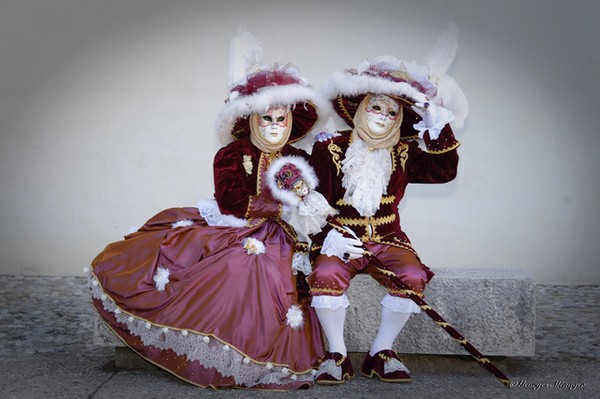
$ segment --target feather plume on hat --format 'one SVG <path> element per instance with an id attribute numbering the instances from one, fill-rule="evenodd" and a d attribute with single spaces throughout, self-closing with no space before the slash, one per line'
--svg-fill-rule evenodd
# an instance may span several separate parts
<path id="1" fill-rule="evenodd" d="M 440 37 L 425 59 L 423 65 L 398 59 L 393 56 L 386 55 L 363 61 L 356 69 L 348 69 L 334 74 L 322 87 L 322 95 L 332 102 L 335 110 L 342 119 L 351 127 L 356 106 L 366 94 L 384 94 L 398 97 L 411 106 L 416 103 L 427 103 L 432 102 L 448 110 L 453 116 L 452 124 L 454 128 L 462 127 L 468 113 L 468 104 L 464 94 L 454 79 L 446 74 L 454 59 L 458 48 L 457 31 L 455 24 L 451 22 L 446 30 Z"/>
<path id="2" fill-rule="evenodd" d="M 261 64 L 263 56 L 263 50 L 257 38 L 251 32 L 240 26 L 238 35 L 232 38 L 230 42 L 229 54 L 228 77 L 229 88 L 247 83 L 247 76 L 252 73 L 256 72 L 265 67 Z"/>
<path id="3" fill-rule="evenodd" d="M 448 70 L 454 61 L 459 46 L 457 38 L 457 28 L 454 22 L 449 22 L 447 30 L 440 36 L 437 42 L 424 59 L 424 63 L 429 71 L 429 78 L 437 87 L 437 96 L 441 104 L 450 111 L 452 112 L 455 118 L 452 124 L 456 128 L 462 128 L 467 117 L 469 110 L 468 102 L 462 90 L 453 78 L 447 74 Z"/>

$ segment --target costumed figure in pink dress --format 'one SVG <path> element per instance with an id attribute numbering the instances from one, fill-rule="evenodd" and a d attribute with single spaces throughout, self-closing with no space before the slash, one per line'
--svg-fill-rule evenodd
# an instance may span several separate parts
<path id="1" fill-rule="evenodd" d="M 444 47 L 440 49 L 447 61 L 442 61 L 439 55 L 430 59 L 440 61 L 426 66 L 403 62 L 391 56 L 380 57 L 363 63 L 360 67 L 335 74 L 323 89 L 325 97 L 331 100 L 336 112 L 351 129 L 330 135 L 313 146 L 310 163 L 314 167 L 319 183 L 318 190 L 338 212 L 336 218 L 347 230 L 329 224 L 318 234 L 312 236 L 313 271 L 308 278 L 312 300 L 329 345 L 328 350 L 315 381 L 321 384 L 340 384 L 354 376 L 344 340 L 344 323 L 349 302 L 345 294 L 352 278 L 359 273 L 368 273 L 389 291 L 382 301 L 382 315 L 378 333 L 362 365 L 361 373 L 368 377 L 376 376 L 385 382 L 407 382 L 411 379 L 408 370 L 392 348 L 393 343 L 412 313 L 419 313 L 419 307 L 412 301 L 364 256 L 363 246 L 380 260 L 417 294 L 421 295 L 434 274 L 421 261 L 401 227 L 398 208 L 409 183 L 444 183 L 453 180 L 457 174 L 459 142 L 455 138 L 449 122 L 462 123 L 468 107 L 464 96 L 452 78 L 444 74 L 454 56 L 453 47 Z M 440 41 L 453 42 L 446 33 Z M 341 234 L 350 232 L 354 238 Z"/>
<path id="2" fill-rule="evenodd" d="M 252 34 L 243 32 L 232 41 L 230 60 L 230 91 L 224 107 L 218 118 L 217 129 L 224 144 L 214 158 L 215 199 L 200 201 L 196 207 L 166 209 L 149 220 L 139 230 L 108 246 L 95 258 L 89 271 L 89 279 L 95 308 L 112 331 L 128 346 L 145 359 L 186 381 L 202 387 L 289 390 L 312 386 L 320 358 L 324 355 L 324 345 L 317 317 L 310 306 L 305 278 L 310 272 L 307 244 L 299 240 L 296 231 L 285 219 L 289 208 L 273 196 L 264 176 L 269 166 L 280 157 L 289 155 L 308 160 L 306 152 L 290 145 L 306 135 L 319 118 L 319 97 L 293 65 L 278 65 L 268 68 L 261 65 L 262 51 Z"/>

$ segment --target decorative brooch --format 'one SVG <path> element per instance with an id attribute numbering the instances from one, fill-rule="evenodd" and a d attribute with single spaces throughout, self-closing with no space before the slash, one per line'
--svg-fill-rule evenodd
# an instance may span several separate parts
<path id="1" fill-rule="evenodd" d="M 253 167 L 250 155 L 243 155 L 243 165 L 245 170 L 248 175 L 251 175 Z"/>

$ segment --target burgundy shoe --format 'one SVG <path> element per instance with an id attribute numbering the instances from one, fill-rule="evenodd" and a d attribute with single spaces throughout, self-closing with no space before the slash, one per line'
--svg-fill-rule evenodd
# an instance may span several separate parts
<path id="1" fill-rule="evenodd" d="M 317 384 L 328 385 L 341 384 L 349 380 L 354 377 L 354 373 L 351 361 L 348 357 L 336 352 L 328 352 L 324 357 L 318 370 L 315 381 Z"/>
<path id="2" fill-rule="evenodd" d="M 410 382 L 411 378 L 408 373 L 409 371 L 402 363 L 395 351 L 391 350 L 383 350 L 372 356 L 368 353 L 367 353 L 361 368 L 361 374 L 370 378 L 376 375 L 381 380 L 385 382 L 398 383 L 405 383 Z"/>

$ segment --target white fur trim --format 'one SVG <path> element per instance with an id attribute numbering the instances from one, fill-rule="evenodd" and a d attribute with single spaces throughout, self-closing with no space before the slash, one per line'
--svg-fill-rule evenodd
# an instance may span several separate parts
<path id="1" fill-rule="evenodd" d="M 288 190 L 280 189 L 277 185 L 275 178 L 276 173 L 280 171 L 283 166 L 288 163 L 294 164 L 301 172 L 303 179 L 311 191 L 318 186 L 318 179 L 314 170 L 303 157 L 290 155 L 280 157 L 273 161 L 269 167 L 266 174 L 267 183 L 274 197 L 284 203 L 295 207 L 299 204 L 300 200 L 295 194 Z"/>
<path id="2" fill-rule="evenodd" d="M 323 87 L 322 94 L 329 99 L 333 99 L 339 95 L 346 96 L 356 96 L 368 93 L 376 93 L 406 96 L 416 102 L 424 102 L 428 100 L 425 95 L 405 82 L 393 82 L 383 78 L 366 75 L 353 75 L 343 72 L 337 72 L 332 77 Z"/>
<path id="3" fill-rule="evenodd" d="M 216 130 L 222 145 L 226 145 L 233 140 L 231 134 L 234 124 L 238 118 L 248 116 L 254 113 L 261 113 L 266 111 L 270 106 L 279 104 L 286 105 L 297 104 L 296 107 L 302 107 L 304 103 L 312 103 L 315 107 L 320 120 L 324 117 L 322 111 L 328 108 L 327 102 L 319 96 L 317 92 L 311 87 L 300 84 L 290 84 L 292 85 L 270 86 L 260 89 L 252 95 L 246 96 L 231 97 L 217 117 Z"/>
<path id="4" fill-rule="evenodd" d="M 450 36 L 455 33 L 449 32 L 448 37 L 440 41 L 424 65 L 399 60 L 389 55 L 363 61 L 357 69 L 358 75 L 351 74 L 346 72 L 338 72 L 322 87 L 321 92 L 325 98 L 331 100 L 338 96 L 351 97 L 371 93 L 375 93 L 405 96 L 417 103 L 428 101 L 444 107 L 453 114 L 453 125 L 458 128 L 462 127 L 468 114 L 468 103 L 464 94 L 459 86 L 452 77 L 445 75 L 445 71 L 454 58 L 455 53 L 458 43 Z M 371 66 L 382 62 L 387 63 L 393 68 L 407 72 L 413 80 L 436 89 L 435 96 L 431 91 L 428 96 L 405 82 L 395 82 L 381 77 L 361 74 Z M 434 71 L 429 70 L 434 67 Z"/>

